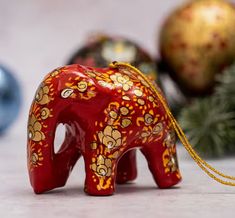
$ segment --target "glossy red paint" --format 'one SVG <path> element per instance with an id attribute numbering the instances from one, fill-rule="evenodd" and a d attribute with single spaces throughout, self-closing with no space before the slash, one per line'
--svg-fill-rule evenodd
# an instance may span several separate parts
<path id="1" fill-rule="evenodd" d="M 151 172 L 159 188 L 168 188 L 178 183 L 182 179 L 178 168 L 175 143 L 176 139 L 175 133 L 171 123 L 154 91 L 149 85 L 145 78 L 129 67 L 107 68 L 94 68 L 77 65 L 69 65 L 55 70 L 47 75 L 39 87 L 37 91 L 29 113 L 28 130 L 28 165 L 30 180 L 35 193 L 42 193 L 65 185 L 68 177 L 78 159 L 82 155 L 84 159 L 86 175 L 84 191 L 91 195 L 112 195 L 115 189 L 115 183 L 125 183 L 135 179 L 137 174 L 135 149 L 139 148 L 146 158 Z M 56 128 L 59 123 L 66 124 L 66 134 L 65 139 L 58 152 L 54 153 L 54 140 Z"/>

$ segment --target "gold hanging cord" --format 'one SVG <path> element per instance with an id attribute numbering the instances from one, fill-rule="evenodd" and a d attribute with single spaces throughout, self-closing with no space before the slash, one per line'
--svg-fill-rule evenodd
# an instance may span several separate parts
<path id="1" fill-rule="evenodd" d="M 200 157 L 193 148 L 191 144 L 189 142 L 180 126 L 172 114 L 164 98 L 161 94 L 143 73 L 139 70 L 131 65 L 127 63 L 119 62 L 113 62 L 108 66 L 112 68 L 126 67 L 131 69 L 136 72 L 144 78 L 145 80 L 155 93 L 163 106 L 169 118 L 172 123 L 175 130 L 180 140 L 190 155 L 202 170 L 209 176 L 213 179 L 222 184 L 231 186 L 235 186 L 235 182 L 233 182 L 219 178 L 218 175 L 223 178 L 235 181 L 235 177 L 233 176 L 226 175 L 223 173 L 219 171 L 214 168 Z"/>

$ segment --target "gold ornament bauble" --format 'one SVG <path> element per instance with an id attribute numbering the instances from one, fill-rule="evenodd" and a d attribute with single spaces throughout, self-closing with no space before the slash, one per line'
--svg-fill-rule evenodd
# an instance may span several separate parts
<path id="1" fill-rule="evenodd" d="M 184 91 L 190 92 L 192 94 L 199 94 L 206 93 L 212 90 L 214 83 L 216 73 L 221 72 L 223 68 L 235 61 L 235 7 L 231 3 L 221 0 L 195 0 L 187 3 L 172 13 L 167 19 L 163 26 L 160 37 L 160 42 L 161 56 L 164 63 L 170 70 L 172 75 Z"/>

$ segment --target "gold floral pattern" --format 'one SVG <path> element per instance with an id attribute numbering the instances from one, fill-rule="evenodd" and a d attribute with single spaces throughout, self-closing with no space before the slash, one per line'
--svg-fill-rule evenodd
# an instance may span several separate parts
<path id="1" fill-rule="evenodd" d="M 138 100 L 137 98 L 137 102 L 138 104 L 143 106 L 144 104 L 145 106 L 145 101 L 144 100 L 139 98 Z"/>
<path id="2" fill-rule="evenodd" d="M 97 149 L 98 144 L 96 143 L 98 142 L 94 141 L 90 144 L 91 149 Z"/>
<path id="3" fill-rule="evenodd" d="M 33 113 L 29 119 L 28 126 L 28 135 L 29 139 L 34 140 L 32 141 L 38 142 L 45 139 L 45 136 L 43 132 L 41 131 L 42 127 L 41 123 L 38 121 L 34 114 Z"/>
<path id="4" fill-rule="evenodd" d="M 176 138 L 175 132 L 173 129 L 169 129 L 165 137 L 163 145 L 167 148 L 166 149 L 163 154 L 163 163 L 165 167 L 165 171 L 166 173 L 173 172 L 177 172 L 177 175 L 180 176 L 178 172 L 178 164 L 176 154 L 176 146 L 175 148 Z"/>
<path id="5" fill-rule="evenodd" d="M 47 85 L 43 85 L 40 87 L 39 88 L 36 94 L 35 99 L 36 102 L 41 105 L 44 105 L 50 102 L 50 98 L 48 94 L 49 92 L 49 87 Z"/>
<path id="6" fill-rule="evenodd" d="M 126 115 L 129 113 L 129 109 L 126 107 L 124 106 L 120 108 L 120 110 L 121 114 L 125 116 Z"/>
<path id="7" fill-rule="evenodd" d="M 42 153 L 41 149 L 40 148 L 37 152 L 33 152 L 31 155 L 30 162 L 32 165 L 38 167 L 36 166 L 41 166 L 42 165 L 41 161 L 43 160 Z"/>
<path id="8" fill-rule="evenodd" d="M 177 172 L 178 170 L 178 163 L 176 155 L 176 152 L 175 151 L 173 152 L 167 149 L 166 149 L 163 154 L 163 164 L 165 168 L 165 172 L 167 173 L 171 172 L 169 173 Z"/>
<path id="9" fill-rule="evenodd" d="M 163 130 L 163 125 L 160 121 L 160 123 L 157 123 L 153 128 L 152 134 L 153 133 L 155 135 L 156 135 L 162 132 Z"/>
<path id="10" fill-rule="evenodd" d="M 154 100 L 153 96 L 148 96 L 148 100 L 151 102 L 155 101 Z"/>
<path id="11" fill-rule="evenodd" d="M 135 112 L 133 111 L 133 107 L 128 104 L 124 106 L 120 106 L 118 102 L 112 102 L 106 110 L 105 113 L 108 115 L 106 119 L 108 125 L 122 126 L 120 127 L 125 128 L 126 128 L 131 125 L 132 121 L 131 120 L 132 116 Z"/>
<path id="12" fill-rule="evenodd" d="M 144 125 L 148 126 L 154 124 L 156 124 L 157 120 L 158 122 L 158 117 L 161 115 L 157 114 L 155 115 L 153 111 L 154 110 L 150 110 L 146 112 L 145 113 L 143 109 L 143 118 L 142 116 L 137 118 L 136 121 L 137 126 L 141 126 L 143 122 L 144 124 Z"/>
<path id="13" fill-rule="evenodd" d="M 142 90 L 140 89 L 134 89 L 133 93 L 134 91 L 134 93 L 137 97 L 141 97 L 143 94 Z"/>
<path id="14" fill-rule="evenodd" d="M 47 81 L 51 81 L 51 78 L 56 77 L 57 79 L 60 73 L 68 71 L 67 67 L 61 67 L 59 68 L 58 68 L 52 71 L 48 76 L 46 80 Z M 49 76 L 50 77 L 52 77 L 48 80 L 47 80 Z"/>
<path id="15" fill-rule="evenodd" d="M 118 115 L 116 111 L 112 110 L 109 112 L 109 116 L 113 119 L 114 119 L 114 120 L 118 118 Z"/>
<path id="16" fill-rule="evenodd" d="M 56 77 L 60 72 L 58 70 L 54 70 L 50 75 L 52 77 Z"/>
<path id="17" fill-rule="evenodd" d="M 165 140 L 164 139 L 164 144 L 169 148 L 173 147 L 175 144 L 176 140 L 175 131 L 171 130 L 167 133 Z"/>
<path id="18" fill-rule="evenodd" d="M 91 169 L 99 176 L 103 177 L 107 177 L 111 176 L 112 168 L 112 160 L 110 158 L 106 158 L 104 155 L 99 155 L 97 158 L 96 162 L 93 162 L 91 165 Z"/>
<path id="19" fill-rule="evenodd" d="M 100 73 L 97 74 L 97 72 L 90 71 L 87 70 L 83 72 L 89 76 L 89 77 L 94 78 L 98 75 L 100 75 Z"/>
<path id="20" fill-rule="evenodd" d="M 109 83 L 105 81 L 101 81 L 103 80 L 97 82 L 102 86 L 106 88 L 114 89 L 115 88 L 114 84 Z"/>
<path id="21" fill-rule="evenodd" d="M 174 155 L 170 155 L 169 162 L 168 160 L 167 166 L 170 170 L 172 172 L 176 172 L 178 170 L 178 166 L 176 156 Z"/>
<path id="22" fill-rule="evenodd" d="M 85 92 L 87 90 L 88 86 L 87 82 L 85 81 L 80 81 L 77 85 L 79 93 L 80 92 Z"/>
<path id="23" fill-rule="evenodd" d="M 110 78 L 114 83 L 115 84 L 119 86 L 123 86 L 122 87 L 124 91 L 128 91 L 133 85 L 133 83 L 130 79 L 129 76 L 125 75 L 123 77 L 123 75 L 119 73 L 116 73 L 112 75 L 111 74 Z"/>
<path id="24" fill-rule="evenodd" d="M 138 76 L 139 81 L 143 84 L 141 85 L 143 85 L 148 88 L 150 87 L 148 83 L 140 76 Z"/>
<path id="25" fill-rule="evenodd" d="M 62 98 L 72 98 L 74 99 L 78 97 L 81 99 L 88 100 L 96 96 L 97 93 L 95 91 L 96 88 L 93 83 L 92 83 L 88 80 L 85 78 L 78 76 L 77 76 L 70 82 L 66 82 L 65 85 L 66 87 L 62 90 L 61 95 Z M 88 74 L 88 71 L 85 73 Z M 92 73 L 94 73 L 93 71 Z"/>
<path id="26" fill-rule="evenodd" d="M 160 114 L 154 114 L 153 110 L 149 110 L 145 114 L 143 110 L 143 116 L 141 117 L 137 117 L 136 122 L 137 126 L 143 126 L 141 132 L 137 132 L 140 137 L 142 141 L 142 143 L 151 142 L 155 142 L 163 138 L 163 123 L 159 121 Z"/>
<path id="27" fill-rule="evenodd" d="M 144 116 L 144 120 L 146 125 L 151 125 L 153 123 L 154 119 L 152 114 L 146 113 Z"/>
<path id="28" fill-rule="evenodd" d="M 50 111 L 48 108 L 44 107 L 45 108 L 42 108 L 40 112 L 41 116 L 41 117 L 43 120 L 47 119 L 50 115 L 51 112 Z"/>
<path id="29" fill-rule="evenodd" d="M 98 137 L 101 143 L 107 147 L 109 149 L 111 149 L 115 147 L 119 147 L 121 144 L 122 143 L 121 134 L 119 130 L 114 128 L 114 127 L 109 125 L 105 127 L 103 131 L 101 131 L 98 133 Z"/>
<path id="30" fill-rule="evenodd" d="M 131 100 L 130 97 L 129 97 L 125 95 L 126 96 L 122 96 L 122 99 L 126 101 L 130 101 Z"/>
<path id="31" fill-rule="evenodd" d="M 145 139 L 146 142 L 147 138 L 152 134 L 148 131 L 144 131 L 141 133 L 141 137 Z"/>
<path id="32" fill-rule="evenodd" d="M 174 139 L 172 133 L 166 134 L 169 129 L 169 125 L 164 117 L 153 108 L 159 105 L 154 106 L 155 96 L 146 80 L 128 69 L 117 72 L 117 71 L 108 70 L 101 73 L 91 70 L 85 70 L 83 77 L 80 72 L 74 76 L 68 76 L 68 80 L 64 84 L 60 84 L 60 101 L 64 101 L 68 98 L 78 99 L 89 100 L 97 94 L 96 90 L 107 88 L 108 89 L 114 89 L 112 92 L 116 91 L 119 97 L 109 103 L 103 111 L 104 119 L 99 117 L 95 122 L 96 132 L 92 133 L 90 141 L 88 144 L 88 149 L 91 153 L 90 169 L 94 172 L 92 178 L 96 184 L 98 190 L 108 188 L 112 186 L 112 171 L 115 169 L 116 159 L 121 156 L 128 143 L 127 137 L 132 136 L 138 140 L 139 145 L 149 142 L 164 141 L 164 146 L 168 153 L 163 158 L 165 168 L 171 173 L 178 169 L 175 163 L 174 149 L 175 145 L 173 143 Z M 57 88 L 51 83 L 52 79 L 52 74 L 40 87 L 37 92 L 33 108 L 31 111 L 28 126 L 28 132 L 30 152 L 28 153 L 31 168 L 42 165 L 43 159 L 42 153 L 45 145 L 41 141 L 45 140 L 45 136 L 49 135 L 47 119 L 53 116 L 53 111 L 48 103 L 52 101 Z M 55 77 L 57 78 L 58 73 L 55 71 Z M 35 143 L 36 148 L 30 146 Z M 139 130 L 135 131 L 132 125 Z M 163 136 L 166 136 L 164 140 Z"/>
<path id="33" fill-rule="evenodd" d="M 132 123 L 130 119 L 126 118 L 125 118 L 121 120 L 121 126 L 124 128 L 129 127 L 127 126 L 131 125 L 131 123 Z"/>

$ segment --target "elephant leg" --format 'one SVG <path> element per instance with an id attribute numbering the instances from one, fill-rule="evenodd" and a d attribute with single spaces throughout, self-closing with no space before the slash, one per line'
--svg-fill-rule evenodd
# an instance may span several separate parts
<path id="1" fill-rule="evenodd" d="M 110 159 L 104 155 L 99 155 L 95 157 L 88 156 L 87 154 L 84 155 L 85 167 L 86 175 L 84 189 L 85 192 L 90 195 L 100 196 L 104 196 L 111 195 L 114 193 L 115 189 L 116 171 L 117 165 L 117 160 L 111 159 Z"/>
<path id="2" fill-rule="evenodd" d="M 168 188 L 180 182 L 181 178 L 181 176 L 178 168 L 176 154 L 172 155 L 171 153 L 170 155 L 169 149 L 159 144 L 151 144 L 153 145 L 142 147 L 141 151 L 144 155 L 148 163 L 148 166 L 150 170 L 155 181 L 159 188 Z"/>
<path id="3" fill-rule="evenodd" d="M 79 151 L 76 148 L 76 142 L 75 138 L 71 137 L 71 133 L 67 127 L 65 140 L 57 154 L 55 154 L 53 146 L 54 142 L 54 137 L 48 140 L 48 144 L 44 145 L 41 149 L 42 155 L 43 153 L 42 164 L 32 168 L 29 170 L 30 180 L 35 193 L 38 194 L 51 190 L 55 188 L 64 186 L 73 167 L 76 162 L 81 155 Z M 30 160 L 37 158 L 31 152 L 30 156 Z M 37 150 L 38 148 L 33 149 Z"/>
<path id="4" fill-rule="evenodd" d="M 131 151 L 127 151 L 121 158 L 118 163 L 117 170 L 117 174 L 116 183 L 121 184 L 125 183 L 132 180 L 136 179 L 137 175 L 136 158 L 136 150 L 129 150 Z"/>

